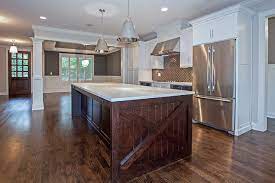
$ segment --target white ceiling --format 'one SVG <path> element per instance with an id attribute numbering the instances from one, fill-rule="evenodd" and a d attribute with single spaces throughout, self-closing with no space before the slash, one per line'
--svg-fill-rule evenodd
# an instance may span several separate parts
<path id="1" fill-rule="evenodd" d="M 32 31 L 31 24 L 74 30 L 100 33 L 100 17 L 97 11 L 100 7 L 106 9 L 107 13 L 104 22 L 104 34 L 118 35 L 122 24 L 127 14 L 127 0 L 44 0 L 1 0 L 0 5 L 0 44 L 6 44 L 12 39 L 16 39 L 17 43 L 20 44 L 30 43 L 28 37 L 32 36 Z M 141 35 L 151 32 L 158 26 L 170 23 L 176 20 L 189 20 L 229 6 L 240 2 L 244 0 L 130 0 L 131 6 L 130 14 L 136 26 L 137 32 Z M 162 6 L 166 6 L 170 9 L 164 13 L 159 10 Z M 40 21 L 39 16 L 45 16 L 49 19 L 45 21 Z M 89 27 L 85 24 L 93 24 L 93 26 Z"/>

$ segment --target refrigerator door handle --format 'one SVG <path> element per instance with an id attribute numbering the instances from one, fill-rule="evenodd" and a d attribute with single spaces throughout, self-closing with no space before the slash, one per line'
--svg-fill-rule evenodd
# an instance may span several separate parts
<path id="1" fill-rule="evenodd" d="M 207 85 L 208 93 L 209 91 L 211 95 L 211 82 L 209 82 L 210 78 L 209 80 L 209 72 L 211 69 L 210 61 L 211 55 L 211 49 L 212 48 L 208 47 L 208 51 L 207 64 Z"/>
<path id="2" fill-rule="evenodd" d="M 213 45 L 212 50 L 211 58 L 212 72 L 212 77 L 211 75 L 212 79 L 211 77 L 212 83 L 212 92 L 214 93 L 215 92 L 216 84 L 216 75 L 215 77 L 216 73 L 215 74 L 216 70 L 215 72 L 214 62 L 214 58 L 215 50 Z"/>

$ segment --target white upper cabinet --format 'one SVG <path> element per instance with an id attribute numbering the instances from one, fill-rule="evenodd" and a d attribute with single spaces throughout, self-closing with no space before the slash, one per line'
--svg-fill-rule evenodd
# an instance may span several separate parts
<path id="1" fill-rule="evenodd" d="M 197 45 L 207 43 L 215 42 L 229 39 L 238 37 L 237 36 L 237 22 L 238 14 L 237 12 L 217 15 L 216 17 L 209 17 L 207 16 L 202 18 L 198 20 L 192 21 L 191 23 L 193 26 L 193 45 Z"/>
<path id="2" fill-rule="evenodd" d="M 211 39 L 212 35 L 211 31 L 212 33 L 211 24 L 209 22 L 205 22 L 200 24 L 194 25 L 193 26 L 193 45 L 198 45 L 204 43 L 210 42 L 212 41 Z"/>
<path id="3" fill-rule="evenodd" d="M 180 67 L 183 68 L 187 68 L 192 67 L 193 63 L 192 58 L 193 60 L 193 32 L 192 28 L 187 28 L 182 31 L 180 38 Z"/>
<path id="4" fill-rule="evenodd" d="M 222 17 L 218 18 L 215 20 L 213 20 L 212 33 L 212 38 L 213 42 L 230 39 L 238 37 L 237 36 L 237 22 L 238 14 L 237 12 L 235 13 L 229 14 Z"/>

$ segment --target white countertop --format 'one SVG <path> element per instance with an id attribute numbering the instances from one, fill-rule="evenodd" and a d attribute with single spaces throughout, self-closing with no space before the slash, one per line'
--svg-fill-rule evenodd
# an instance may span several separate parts
<path id="1" fill-rule="evenodd" d="M 191 91 L 179 90 L 178 90 L 163 88 L 158 88 L 136 85 L 117 83 L 74 83 L 72 85 L 77 87 L 85 91 L 111 102 L 127 101 L 134 100 L 146 99 L 155 98 L 168 97 L 177 96 L 192 95 L 195 93 Z"/>
<path id="2" fill-rule="evenodd" d="M 140 82 L 155 83 L 168 84 L 179 85 L 188 86 L 192 86 L 192 82 L 162 82 L 150 80 L 140 80 Z"/>

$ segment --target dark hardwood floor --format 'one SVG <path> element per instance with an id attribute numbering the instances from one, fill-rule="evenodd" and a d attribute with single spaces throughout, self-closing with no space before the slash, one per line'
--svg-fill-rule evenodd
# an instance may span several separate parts
<path id="1" fill-rule="evenodd" d="M 49 94 L 45 95 L 45 110 L 32 112 L 31 109 L 31 100 L 28 98 L 17 98 L 11 99 L 1 96 L 0 99 L 0 183 L 19 183 L 23 182 L 30 183 L 36 183 L 91 182 L 107 182 L 109 177 L 109 171 L 108 164 L 100 153 L 105 148 L 103 144 L 88 125 L 80 119 L 71 120 L 71 111 L 70 94 Z M 268 132 L 264 133 L 252 131 L 242 136 L 235 138 L 224 133 L 199 125 L 193 125 L 193 153 L 191 158 L 179 161 L 155 171 L 132 180 L 131 182 L 136 183 L 144 182 L 149 183 L 154 182 L 158 183 L 173 182 L 275 182 L 275 133 Z"/>

